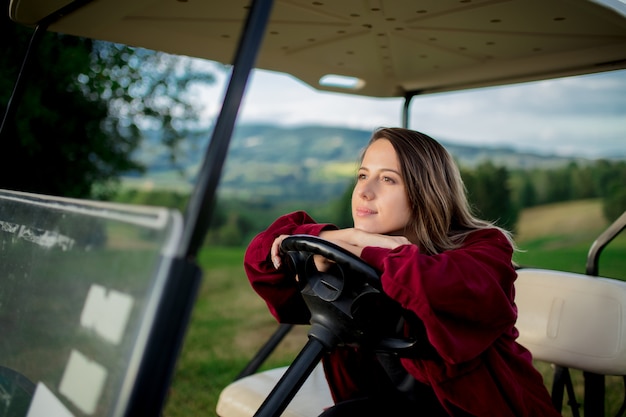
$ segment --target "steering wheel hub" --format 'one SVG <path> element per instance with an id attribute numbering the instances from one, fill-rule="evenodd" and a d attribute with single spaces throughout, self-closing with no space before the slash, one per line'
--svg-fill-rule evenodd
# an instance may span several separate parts
<path id="1" fill-rule="evenodd" d="M 293 235 L 283 240 L 281 248 L 288 256 L 289 261 L 301 284 L 301 294 L 311 313 L 309 337 L 314 337 L 330 349 L 340 345 L 366 346 L 375 349 L 381 346 L 393 347 L 389 350 L 407 350 L 415 343 L 411 340 L 397 339 L 397 326 L 402 317 L 402 308 L 382 291 L 379 275 L 375 269 L 368 265 L 360 258 L 338 246 L 319 237 L 307 235 Z M 331 261 L 332 265 L 324 271 L 319 271 L 314 262 L 314 255 L 320 255 Z"/>

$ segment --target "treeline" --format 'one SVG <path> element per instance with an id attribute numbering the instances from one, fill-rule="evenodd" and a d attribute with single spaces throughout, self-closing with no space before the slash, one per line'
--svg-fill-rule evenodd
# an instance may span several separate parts
<path id="1" fill-rule="evenodd" d="M 521 210 L 534 206 L 559 202 L 598 198 L 602 200 L 604 215 L 608 222 L 612 222 L 626 210 L 626 161 L 597 160 L 589 163 L 573 163 L 557 168 L 546 168 L 510 170 L 505 167 L 485 162 L 473 168 L 465 168 L 461 170 L 471 205 L 478 216 L 491 221 L 514 232 Z M 348 227 L 351 223 L 350 205 L 351 185 L 345 192 L 335 200 L 314 205 L 297 201 L 287 202 L 282 201 L 218 199 L 207 238 L 207 244 L 216 244 L 234 246 L 247 244 L 253 235 L 264 229 L 279 215 L 296 210 L 307 210 L 317 221 L 334 223 L 341 227 Z M 116 201 L 137 204 L 156 205 L 177 208 L 183 212 L 189 196 L 183 193 L 171 191 L 142 191 L 135 189 L 126 189 L 117 195 Z"/>
<path id="2" fill-rule="evenodd" d="M 525 208 L 552 203 L 595 198 L 602 198 L 604 216 L 610 223 L 626 210 L 626 161 L 597 160 L 589 163 L 572 162 L 559 168 L 512 170 L 486 162 L 471 170 L 463 169 L 462 174 L 467 188 L 470 201 L 479 215 L 488 220 L 495 221 L 500 225 L 514 231 L 520 211 Z"/>
<path id="3" fill-rule="evenodd" d="M 561 169 L 547 170 L 533 170 L 528 172 L 514 173 L 512 180 L 517 181 L 519 185 L 513 187 L 516 192 L 513 196 L 514 200 L 519 207 L 524 208 L 551 203 L 584 199 L 599 198 L 603 200 L 603 213 L 606 220 L 611 223 L 626 211 L 626 161 L 618 161 L 598 160 L 591 164 L 585 165 L 571 163 Z"/>
<path id="4" fill-rule="evenodd" d="M 519 182 L 513 186 L 518 192 L 513 196 L 520 207 L 529 207 L 557 202 L 593 198 L 605 198 L 605 215 L 608 220 L 612 221 L 622 214 L 625 208 L 624 203 L 626 199 L 626 161 L 618 161 L 598 160 L 591 164 L 582 165 L 573 162 L 559 169 L 522 171 L 513 173 L 513 180 Z"/>
<path id="5" fill-rule="evenodd" d="M 511 170 L 486 162 L 471 170 L 463 169 L 462 174 L 467 188 L 470 201 L 478 215 L 510 230 L 515 231 L 520 211 L 529 207 L 561 202 L 597 198 L 602 199 L 604 216 L 608 222 L 615 221 L 626 209 L 626 161 L 597 160 L 589 163 L 572 162 L 562 167 L 549 169 Z"/>

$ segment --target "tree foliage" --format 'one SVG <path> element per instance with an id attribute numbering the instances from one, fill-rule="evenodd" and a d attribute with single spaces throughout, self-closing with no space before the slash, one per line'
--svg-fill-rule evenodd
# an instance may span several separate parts
<path id="1" fill-rule="evenodd" d="M 51 33 L 46 33 L 33 57 L 32 68 L 15 118 L 6 121 L 2 137 L 2 153 L 11 163 L 0 164 L 0 188 L 76 197 L 102 197 L 94 194 L 110 192 L 103 184 L 113 184 L 122 173 L 142 172 L 144 167 L 132 158 L 142 139 L 141 130 L 147 127 L 160 130 L 163 142 L 169 147 L 172 161 L 176 160 L 177 146 L 190 127 L 197 127 L 199 108 L 190 92 L 196 83 L 212 83 L 214 78 L 202 61 L 109 43 Z M 4 14 L 0 32 L 0 111 L 4 115 L 32 33 L 31 29 L 14 23 Z"/>
<path id="2" fill-rule="evenodd" d="M 499 226 L 509 230 L 514 231 L 519 214 L 519 208 L 513 203 L 510 182 L 509 171 L 504 167 L 494 165 L 492 162 L 488 161 L 479 165 L 473 170 L 462 169 L 462 176 L 466 186 L 468 195 L 468 199 L 477 216 L 482 219 L 493 222 Z"/>
<path id="3" fill-rule="evenodd" d="M 571 163 L 562 167 L 547 169 L 519 170 L 511 174 L 511 182 L 517 184 L 513 192 L 513 203 L 521 208 L 566 201 L 595 198 L 600 198 L 603 202 L 603 211 L 607 221 L 612 222 L 626 210 L 626 161 L 614 161 L 602 159 L 585 164 Z"/>

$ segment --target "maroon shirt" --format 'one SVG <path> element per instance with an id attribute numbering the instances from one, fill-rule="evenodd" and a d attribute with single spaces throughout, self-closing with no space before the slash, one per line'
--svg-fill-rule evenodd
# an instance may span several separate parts
<path id="1" fill-rule="evenodd" d="M 514 326 L 517 316 L 517 309 L 514 302 L 514 282 L 517 275 L 512 265 L 512 246 L 498 229 L 484 229 L 471 233 L 460 248 L 432 256 L 421 254 L 417 245 L 404 245 L 392 250 L 376 247 L 364 247 L 361 258 L 380 272 L 383 290 L 403 307 L 416 315 L 423 323 L 428 341 L 437 353 L 421 359 L 402 359 L 402 365 L 417 380 L 432 387 L 438 400 L 452 416 L 457 409 L 475 416 L 558 416 L 540 375 L 532 365 L 530 353 L 515 341 L 519 333 Z M 256 236 L 249 246 L 243 263 L 253 288 L 266 302 L 272 314 L 281 322 L 308 323 L 309 315 L 294 278 L 281 269 L 276 271 L 270 259 L 270 248 L 275 238 L 282 234 L 302 234 L 319 235 L 324 229 L 336 229 L 334 225 L 318 224 L 304 212 L 295 212 L 279 218 L 265 231 Z M 324 367 L 335 402 L 365 396 L 373 387 L 363 385 L 361 377 L 365 371 L 370 377 L 383 370 L 374 355 L 347 347 L 338 349 L 324 358 Z"/>

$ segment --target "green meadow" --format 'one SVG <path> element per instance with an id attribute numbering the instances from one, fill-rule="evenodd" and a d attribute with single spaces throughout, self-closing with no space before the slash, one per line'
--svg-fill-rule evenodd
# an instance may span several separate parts
<path id="1" fill-rule="evenodd" d="M 265 304 L 250 288 L 242 266 L 244 248 L 207 247 L 200 252 L 199 261 L 204 271 L 204 279 L 177 367 L 163 417 L 213 416 L 220 390 L 234 379 L 262 344 L 276 328 L 276 323 L 267 310 Z M 521 266 L 530 266 L 584 273 L 588 251 L 594 241 L 609 225 L 602 217 L 600 201 L 586 200 L 526 209 L 519 220 L 516 238 L 519 248 L 514 260 Z M 626 279 L 626 233 L 622 233 L 601 253 L 599 265 L 600 275 L 617 278 Z M 306 341 L 306 330 L 304 326 L 292 332 L 270 358 L 263 368 L 287 365 Z M 615 415 L 621 404 L 624 388 L 621 378 L 609 377 L 607 381 L 607 415 Z M 551 370 L 549 364 L 536 363 L 545 378 L 546 384 L 551 384 Z M 580 393 L 582 376 L 574 372 L 573 377 Z M 565 408 L 564 415 L 571 415 Z"/>

